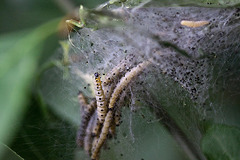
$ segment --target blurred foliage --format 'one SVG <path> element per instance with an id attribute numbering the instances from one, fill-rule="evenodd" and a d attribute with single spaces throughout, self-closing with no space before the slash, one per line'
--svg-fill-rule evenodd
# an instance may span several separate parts
<path id="1" fill-rule="evenodd" d="M 1 12 L 0 21 L 1 22 L 0 29 L 0 34 L 10 32 L 24 30 L 28 28 L 36 27 L 38 25 L 55 18 L 66 15 L 66 11 L 63 7 L 64 4 L 60 3 L 61 0 L 52 0 L 48 1 L 34 0 L 35 1 L 29 0 L 2 0 L 0 3 L 0 14 Z M 72 7 L 77 7 L 81 4 L 85 6 L 85 7 L 92 8 L 96 6 L 98 4 L 100 4 L 104 2 L 104 0 L 100 0 L 96 1 L 92 0 L 85 1 L 75 0 L 70 0 L 72 1 L 68 1 L 74 6 Z"/>
<path id="2" fill-rule="evenodd" d="M 207 131 L 202 140 L 202 149 L 208 159 L 213 160 L 217 159 L 220 160 L 235 160 L 239 159 L 240 155 L 239 149 L 240 147 L 240 129 L 236 127 L 224 125 L 216 124 L 211 126 L 207 129 Z"/>
<path id="3" fill-rule="evenodd" d="M 55 20 L 51 22 L 41 26 L 34 30 L 26 33 L 25 35 L 18 39 L 16 43 L 10 47 L 6 49 L 4 53 L 1 53 L 0 57 L 2 61 L 0 65 L 0 84 L 2 93 L 0 99 L 1 105 L 2 105 L 0 114 L 0 126 L 4 132 L 0 132 L 0 140 L 7 143 L 15 130 L 18 126 L 14 123 L 22 119 L 22 115 L 26 109 L 26 105 L 27 95 L 30 88 L 30 84 L 33 79 L 35 74 L 38 61 L 40 56 L 42 44 L 45 39 L 56 31 L 56 27 L 59 20 Z M 15 125 L 9 125 L 13 123 Z"/>
<path id="4" fill-rule="evenodd" d="M 0 57 L 1 61 L 0 66 L 0 100 L 1 104 L 0 113 L 0 125 L 1 129 L 0 134 L 0 141 L 8 145 L 14 140 L 14 136 L 19 127 L 27 109 L 33 105 L 32 103 L 28 103 L 32 96 L 30 91 L 35 92 L 33 83 L 38 75 L 38 65 L 45 61 L 54 51 L 58 47 L 57 45 L 58 41 L 56 36 L 50 36 L 58 32 L 58 26 L 59 22 L 56 18 L 67 14 L 62 7 L 59 1 L 43 1 L 37 0 L 33 1 L 29 0 L 19 1 L 15 0 L 5 1 L 6 0 L 0 2 L 0 19 L 1 23 L 0 28 Z M 4 150 L 8 150 L 7 154 L 12 151 L 6 148 L 9 147 L 0 147 L 0 159 L 2 159 Z M 77 1 L 73 1 L 73 7 L 78 6 L 82 2 Z M 91 7 L 95 6 L 96 4 L 84 2 L 86 6 Z M 33 104 L 39 106 L 41 109 L 41 103 Z M 4 155 L 5 159 L 11 157 Z"/>
<path id="5" fill-rule="evenodd" d="M 43 64 L 55 51 L 59 47 L 57 37 L 54 33 L 58 32 L 58 27 L 59 17 L 63 17 L 69 13 L 60 5 L 58 0 L 47 1 L 35 0 L 25 0 L 21 1 L 15 0 L 4 0 L 0 2 L 0 63 L 0 100 L 1 104 L 0 109 L 0 159 L 14 159 L 18 160 L 23 159 L 74 159 L 74 151 L 75 131 L 78 120 L 74 119 L 78 113 L 76 110 L 69 111 L 68 117 L 74 120 L 69 123 L 63 115 L 63 117 L 51 110 L 49 106 L 42 100 L 39 94 L 35 83 L 40 73 Z M 231 151 L 226 151 L 222 146 L 228 146 L 231 148 L 240 148 L 238 141 L 234 141 L 235 139 L 239 140 L 239 130 L 226 126 L 214 126 L 208 129 L 202 143 L 203 150 L 210 159 L 221 159 L 214 154 L 216 152 L 220 154 L 224 151 L 231 156 Z M 197 1 L 191 0 L 158 1 L 159 6 L 174 5 L 180 4 L 183 5 L 192 4 L 190 5 L 214 6 L 223 7 L 228 6 L 239 5 L 239 1 L 235 0 L 231 1 L 227 0 L 201 0 Z M 105 1 L 94 1 L 96 0 L 85 1 L 73 0 L 72 5 L 77 8 L 81 3 L 84 7 L 93 8 Z M 69 89 L 78 90 L 66 82 L 63 78 L 61 70 L 55 75 L 61 85 L 55 90 L 62 90 L 61 86 L 65 85 L 69 85 Z M 217 139 L 223 142 L 218 148 L 209 149 L 210 144 L 219 143 L 219 141 L 212 141 Z M 140 0 L 132 0 L 125 3 L 132 5 L 139 4 Z M 240 109 L 236 107 L 231 110 L 231 114 L 238 113 L 233 111 Z M 226 137 L 231 137 L 231 142 L 223 140 Z M 145 142 L 148 142 L 151 137 L 147 137 Z M 176 145 L 171 142 L 169 146 Z M 62 99 L 66 104 L 69 102 Z M 146 144 L 147 147 L 152 144 Z"/>

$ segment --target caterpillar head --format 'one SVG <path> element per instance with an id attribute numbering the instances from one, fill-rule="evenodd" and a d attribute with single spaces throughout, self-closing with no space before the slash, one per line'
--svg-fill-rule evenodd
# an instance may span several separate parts
<path id="1" fill-rule="evenodd" d="M 94 74 L 95 78 L 98 78 L 99 77 L 99 73 L 97 72 L 95 73 Z"/>

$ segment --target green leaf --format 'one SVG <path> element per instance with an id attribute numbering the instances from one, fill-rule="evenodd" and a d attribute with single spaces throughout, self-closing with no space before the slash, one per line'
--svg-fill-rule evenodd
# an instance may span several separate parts
<path id="1" fill-rule="evenodd" d="M 7 144 L 14 132 L 18 126 L 23 114 L 26 109 L 27 96 L 29 92 L 30 87 L 35 74 L 42 47 L 44 40 L 57 31 L 57 25 L 60 20 L 54 20 L 37 28 L 30 32 L 26 32 L 23 36 L 15 36 L 13 35 L 8 37 L 9 42 L 6 42 L 6 38 L 0 38 L 0 44 L 4 41 L 4 45 L 0 45 L 0 50 L 3 52 L 0 55 L 1 62 L 0 65 L 0 100 L 1 104 L 0 111 L 0 140 Z M 0 150 L 0 157 L 2 154 L 4 150 Z M 9 44 L 12 43 L 12 45 Z"/>
<path id="2" fill-rule="evenodd" d="M 204 153 L 209 160 L 238 160 L 240 157 L 240 130 L 239 128 L 225 125 L 212 125 L 207 131 L 202 140 L 201 147 Z"/>
<path id="3" fill-rule="evenodd" d="M 2 61 L 2 63 L 0 63 L 0 78 L 4 76 L 11 68 L 17 65 L 17 61 L 18 62 L 25 58 L 24 56 L 32 56 L 35 54 L 31 54 L 35 51 L 35 47 L 39 46 L 39 43 L 44 41 L 48 36 L 56 32 L 57 22 L 60 20 L 54 20 L 54 21 L 41 26 L 33 31 L 25 37 L 21 37 L 23 38 L 20 40 L 7 51 L 6 50 L 5 54 L 1 54 L 0 57 Z M 36 58 L 40 55 L 35 55 Z"/>
<path id="4" fill-rule="evenodd" d="M 0 144 L 0 150 L 3 150 L 4 148 L 5 152 L 3 159 L 16 160 L 25 160 L 14 151 L 6 145 L 1 143 Z"/>
<path id="5" fill-rule="evenodd" d="M 0 57 L 2 54 L 6 54 L 4 53 L 11 48 L 17 41 L 29 32 L 29 30 L 25 31 L 17 32 L 15 32 L 1 35 L 0 40 L 1 44 L 0 42 L 1 53 L 0 51 Z"/>

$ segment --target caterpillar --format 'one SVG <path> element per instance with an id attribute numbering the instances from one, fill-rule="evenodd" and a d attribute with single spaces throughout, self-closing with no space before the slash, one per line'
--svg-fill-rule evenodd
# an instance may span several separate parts
<path id="1" fill-rule="evenodd" d="M 81 107 L 81 111 L 84 111 L 86 107 L 87 108 L 86 106 L 88 105 L 86 98 L 82 93 L 83 92 L 79 91 L 78 96 L 79 103 Z"/>
<path id="2" fill-rule="evenodd" d="M 86 131 L 86 136 L 84 138 L 84 149 L 86 153 L 90 156 L 91 156 L 92 140 L 93 140 L 92 133 L 93 128 L 95 124 L 94 123 L 96 118 L 97 120 L 97 116 L 95 113 L 91 118 L 88 124 Z"/>
<path id="3" fill-rule="evenodd" d="M 93 147 L 91 159 L 96 159 L 99 153 L 101 148 L 107 137 L 108 131 L 109 133 L 109 128 L 112 122 L 113 118 L 113 108 L 118 98 L 122 91 L 131 81 L 134 77 L 135 77 L 144 69 L 150 64 L 150 61 L 145 61 L 130 70 L 132 71 L 127 72 L 125 76 L 121 78 L 120 82 L 119 82 L 114 90 L 110 99 L 108 108 L 109 110 L 107 114 L 98 140 L 96 145 L 94 146 Z"/>
<path id="4" fill-rule="evenodd" d="M 109 74 L 108 73 L 104 79 L 103 86 L 106 86 L 111 83 L 114 79 L 114 77 L 118 77 L 118 76 L 122 71 L 122 69 L 123 71 L 126 65 L 127 65 L 126 62 L 122 62 L 121 64 L 120 62 L 120 65 L 115 66 Z"/>
<path id="5" fill-rule="evenodd" d="M 200 27 L 201 27 L 210 23 L 209 21 L 194 21 L 182 20 L 181 23 L 181 25 L 193 28 Z"/>
<path id="6" fill-rule="evenodd" d="M 138 74 L 150 64 L 150 61 L 145 61 L 140 64 L 133 68 L 132 68 L 130 72 L 127 72 L 125 76 L 121 78 L 120 82 L 119 82 L 114 90 L 110 99 L 108 108 L 111 109 L 113 108 L 116 102 L 118 97 L 126 86 L 130 83 L 132 79 L 138 75 Z"/>
<path id="7" fill-rule="evenodd" d="M 104 77 L 102 88 L 103 86 L 103 88 L 106 101 L 106 106 L 108 106 L 109 100 L 112 93 L 117 82 L 121 77 L 126 72 L 131 68 L 131 64 L 133 63 L 135 56 L 136 55 L 131 54 L 126 57 L 125 58 L 125 59 L 121 61 L 119 65 L 115 66 L 111 71 L 111 72 L 106 75 L 106 77 Z"/>
<path id="8" fill-rule="evenodd" d="M 119 63 L 121 64 L 119 64 L 112 69 L 111 72 L 106 75 L 106 77 L 104 77 L 103 84 L 103 86 L 106 86 L 112 82 L 114 81 L 112 80 L 119 78 L 119 77 L 122 73 L 130 68 L 130 65 L 129 61 L 132 61 L 134 58 L 136 56 L 131 54 L 127 56 L 124 60 Z"/>
<path id="9" fill-rule="evenodd" d="M 113 115 L 113 111 L 111 110 L 109 110 L 106 116 L 101 132 L 96 144 L 96 145 L 93 146 L 93 148 L 92 152 L 91 159 L 94 160 L 97 158 L 98 158 L 99 153 L 102 146 L 105 141 L 106 140 L 110 125 L 112 121 Z"/>
<path id="10" fill-rule="evenodd" d="M 128 91 L 123 91 L 116 103 L 116 106 L 114 108 L 114 114 L 112 124 L 110 125 L 109 132 L 109 138 L 117 136 L 116 135 L 115 130 L 117 129 L 115 128 L 121 124 L 121 110 L 123 106 L 126 102 L 125 99 L 127 92 Z"/>
<path id="11" fill-rule="evenodd" d="M 102 90 L 102 85 L 99 73 L 97 72 L 94 74 L 95 78 L 95 92 L 97 104 L 97 109 L 98 119 L 100 123 L 103 123 L 106 115 L 107 110 L 105 98 L 103 88 Z"/>
<path id="12" fill-rule="evenodd" d="M 94 124 L 94 126 L 92 132 L 92 140 L 93 138 L 92 142 L 91 147 L 92 145 L 91 152 L 92 154 L 94 152 L 94 148 L 97 144 L 99 137 L 99 133 L 100 135 L 99 131 L 100 132 L 102 128 L 102 124 L 100 123 L 99 122 L 97 118 L 96 117 Z M 99 154 L 96 154 L 95 159 L 97 160 L 99 156 Z"/>
<path id="13" fill-rule="evenodd" d="M 82 114 L 80 126 L 78 130 L 77 135 L 76 142 L 79 147 L 83 147 L 85 134 L 86 134 L 85 132 L 89 122 L 90 118 L 92 115 L 96 107 L 96 101 L 94 100 L 89 104 L 87 104 L 86 98 L 84 96 L 80 91 L 79 93 L 78 97 L 79 101 L 79 104 L 80 102 L 82 110 L 81 112 Z"/>
<path id="14" fill-rule="evenodd" d="M 113 83 L 111 84 L 110 84 L 107 86 L 103 86 L 104 94 L 105 95 L 106 107 L 108 105 L 109 99 L 112 93 L 115 86 L 115 84 Z"/>
<path id="15" fill-rule="evenodd" d="M 108 105 L 108 101 L 113 91 L 116 84 L 115 84 L 116 82 L 115 81 L 119 79 L 119 78 L 126 68 L 128 68 L 130 67 L 127 67 L 126 58 L 124 62 L 123 60 L 120 64 L 113 68 L 111 72 L 106 76 L 104 81 L 103 82 L 103 88 L 106 101 L 107 106 Z M 109 138 L 110 138 L 115 136 L 115 131 L 116 127 L 115 120 L 111 123 L 109 130 L 109 135 L 108 133 Z M 116 116 L 120 118 L 116 118 L 116 121 L 118 127 L 120 124 L 120 122 L 121 110 L 118 110 Z M 123 101 L 123 99 L 119 100 L 122 101 Z M 115 118 L 115 114 L 114 112 L 114 116 Z M 123 96 L 122 96 L 123 98 L 125 97 Z"/>
<path id="16" fill-rule="evenodd" d="M 106 102 L 108 106 L 109 100 L 109 99 L 114 89 L 115 85 L 115 83 L 112 83 L 110 84 L 109 85 L 104 87 L 105 91 L 104 89 L 104 92 L 106 96 L 107 101 Z M 109 138 L 113 137 L 115 134 L 115 130 L 116 126 L 114 120 L 111 124 L 111 127 L 109 129 Z"/>
<path id="17" fill-rule="evenodd" d="M 93 152 L 93 148 L 97 143 L 97 139 L 98 141 L 99 135 L 101 133 L 99 133 L 102 127 L 102 124 L 99 122 L 97 114 L 97 110 L 95 113 L 96 114 L 96 118 L 95 118 L 93 123 L 94 125 L 92 129 L 91 136 L 93 140 L 92 141 L 92 150 Z"/>
<path id="18" fill-rule="evenodd" d="M 96 117 L 94 121 L 94 124 L 91 134 L 92 137 L 97 137 L 99 134 L 99 132 L 101 128 L 101 124 L 99 122 L 97 116 L 98 118 L 97 114 L 97 110 L 95 114 L 96 114 Z"/>

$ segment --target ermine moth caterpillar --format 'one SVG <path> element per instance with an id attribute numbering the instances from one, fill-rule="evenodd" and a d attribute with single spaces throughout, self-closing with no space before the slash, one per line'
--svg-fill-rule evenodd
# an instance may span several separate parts
<path id="1" fill-rule="evenodd" d="M 194 21 L 182 20 L 181 23 L 181 25 L 193 28 L 200 27 L 201 27 L 210 23 L 209 21 Z"/>

